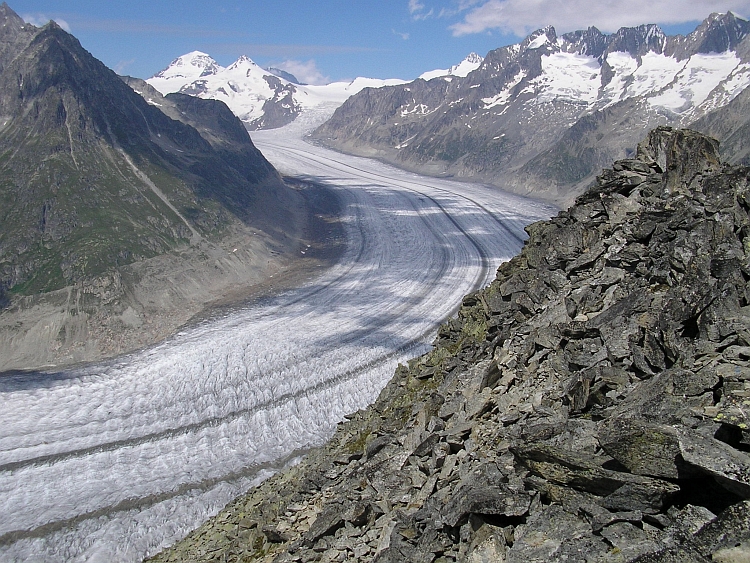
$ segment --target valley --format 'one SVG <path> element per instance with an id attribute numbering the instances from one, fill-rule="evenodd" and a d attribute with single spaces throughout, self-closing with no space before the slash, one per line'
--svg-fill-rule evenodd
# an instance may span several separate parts
<path id="1" fill-rule="evenodd" d="M 285 129 L 255 133 L 252 139 L 280 172 L 327 186 L 339 200 L 346 245 L 339 262 L 297 288 L 263 299 L 248 307 L 236 308 L 183 331 L 159 345 L 111 361 L 78 369 L 0 378 L 4 408 L 0 417 L 0 508 L 6 516 L 0 525 L 0 560 L 71 561 L 137 561 L 180 538 L 243 491 L 330 437 L 339 419 L 373 402 L 399 363 L 427 349 L 436 326 L 453 312 L 463 295 L 491 281 L 498 265 L 517 253 L 525 236 L 523 226 L 554 213 L 549 206 L 482 186 L 423 178 L 370 160 L 341 155 L 303 142 L 304 121 Z"/>

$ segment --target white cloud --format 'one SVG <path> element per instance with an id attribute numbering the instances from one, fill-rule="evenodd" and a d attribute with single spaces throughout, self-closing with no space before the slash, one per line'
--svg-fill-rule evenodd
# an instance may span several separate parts
<path id="1" fill-rule="evenodd" d="M 117 75 L 124 75 L 126 69 L 134 63 L 136 59 L 130 59 L 128 60 L 124 60 L 120 61 L 115 65 L 113 69 Z"/>
<path id="2" fill-rule="evenodd" d="M 314 60 L 309 60 L 305 62 L 296 60 L 285 60 L 284 62 L 277 64 L 270 65 L 278 68 L 292 74 L 302 83 L 317 85 L 330 83 L 331 81 L 329 77 L 323 75 L 318 68 Z"/>
<path id="3" fill-rule="evenodd" d="M 392 33 L 397 36 L 401 37 L 402 39 L 406 41 L 410 38 L 410 34 L 409 33 L 396 31 L 395 29 L 392 29 Z"/>
<path id="4" fill-rule="evenodd" d="M 52 19 L 42 14 L 25 14 L 21 17 L 25 22 L 38 27 L 42 27 L 48 23 Z M 65 20 L 57 18 L 53 20 L 64 30 L 69 33 L 71 33 L 71 29 L 69 25 Z"/>
<path id="5" fill-rule="evenodd" d="M 463 0 L 463 6 L 470 9 L 460 22 L 451 26 L 454 35 L 459 36 L 496 29 L 506 33 L 511 32 L 518 36 L 523 36 L 534 30 L 551 24 L 560 33 L 586 28 L 593 25 L 606 32 L 613 32 L 624 26 L 635 26 L 646 23 L 675 24 L 705 19 L 712 12 L 724 12 L 731 11 L 738 15 L 750 14 L 750 0 L 595 0 L 487 0 L 480 2 L 469 0 Z"/>
<path id="6" fill-rule="evenodd" d="M 413 14 L 418 13 L 423 11 L 425 7 L 425 5 L 418 0 L 409 0 L 408 5 L 409 10 L 410 14 Z"/>
<path id="7" fill-rule="evenodd" d="M 414 20 L 423 20 L 431 17 L 434 13 L 433 8 L 426 12 L 426 5 L 419 0 L 409 0 L 408 5 L 409 12 Z"/>

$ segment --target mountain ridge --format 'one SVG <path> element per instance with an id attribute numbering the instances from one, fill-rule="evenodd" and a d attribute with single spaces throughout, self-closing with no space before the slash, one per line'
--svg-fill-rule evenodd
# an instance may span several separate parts
<path id="1" fill-rule="evenodd" d="M 164 95 L 171 93 L 181 93 L 225 102 L 240 119 L 249 131 L 281 127 L 295 120 L 303 110 L 324 105 L 338 105 L 351 95 L 365 88 L 406 82 L 398 79 L 379 79 L 359 78 L 346 82 L 336 82 L 325 85 L 298 84 L 297 78 L 262 68 L 246 55 L 241 56 L 225 69 L 208 55 L 199 51 L 193 51 L 177 58 L 164 69 L 145 81 Z"/>
<path id="2" fill-rule="evenodd" d="M 174 120 L 140 96 L 53 21 L 40 29 L 27 24 L 4 3 L 0 10 L 0 231 L 0 370 L 97 359 L 160 340 L 221 296 L 259 283 L 291 262 L 308 221 L 303 193 L 284 185 L 278 173 L 254 146 L 242 124 L 221 102 L 179 99 Z M 192 120 L 205 136 L 187 122 Z"/>
<path id="3" fill-rule="evenodd" d="M 569 201 L 586 186 L 598 169 L 615 158 L 623 158 L 645 129 L 659 125 L 683 126 L 724 105 L 750 84 L 747 36 L 750 24 L 730 13 L 710 16 L 689 35 L 667 37 L 656 25 L 644 25 L 607 35 L 594 28 L 558 35 L 552 26 L 535 31 L 519 43 L 490 51 L 476 70 L 447 84 L 440 80 L 418 81 L 358 94 L 347 100 L 312 136 L 317 140 L 336 150 L 377 158 L 413 171 L 489 182 L 524 195 L 532 195 L 561 204 Z M 601 125 L 591 136 L 604 141 L 594 147 L 569 144 L 574 127 L 589 129 L 595 121 Z M 583 166 L 559 157 L 568 151 L 589 152 L 590 164 Z M 621 115 L 617 126 L 605 127 L 612 115 Z M 565 181 L 553 180 L 566 167 L 570 167 Z M 725 49 L 717 54 L 710 49 Z"/>

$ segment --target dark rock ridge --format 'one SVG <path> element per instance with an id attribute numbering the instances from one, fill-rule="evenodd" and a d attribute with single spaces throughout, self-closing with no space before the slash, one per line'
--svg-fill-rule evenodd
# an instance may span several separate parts
<path id="1" fill-rule="evenodd" d="M 642 25 L 606 35 L 594 27 L 558 36 L 552 26 L 536 31 L 520 43 L 488 52 L 481 66 L 464 78 L 452 77 L 365 90 L 347 100 L 313 135 L 320 142 L 346 152 L 380 158 L 402 167 L 424 173 L 478 179 L 518 193 L 529 194 L 567 206 L 592 181 L 596 172 L 614 160 L 622 158 L 639 142 L 644 131 L 660 125 L 685 126 L 727 103 L 736 93 L 732 85 L 744 72 L 739 66 L 713 75 L 709 96 L 692 90 L 691 81 L 705 79 L 714 72 L 703 63 L 711 57 L 734 55 L 732 65 L 750 62 L 749 23 L 729 13 L 711 15 L 688 36 L 667 36 L 656 25 Z"/>
<path id="2" fill-rule="evenodd" d="M 692 131 L 657 128 L 639 145 L 635 158 L 616 162 L 566 212 L 527 227 L 529 238 L 520 254 L 499 268 L 497 278 L 487 288 L 464 298 L 459 314 L 440 329 L 432 352 L 399 368 L 375 404 L 342 422 L 329 444 L 237 500 L 179 544 L 155 557 L 154 561 L 220 561 L 533 562 L 569 561 L 643 562 L 746 561 L 750 554 L 750 331 L 750 169 L 720 163 L 717 141 Z"/>

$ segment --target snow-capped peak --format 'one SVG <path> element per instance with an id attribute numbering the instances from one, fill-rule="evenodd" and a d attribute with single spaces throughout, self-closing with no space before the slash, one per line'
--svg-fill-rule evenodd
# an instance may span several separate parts
<path id="1" fill-rule="evenodd" d="M 474 52 L 472 52 L 459 63 L 447 69 L 438 69 L 426 72 L 418 77 L 424 80 L 430 80 L 434 78 L 452 76 L 465 77 L 471 72 L 477 69 L 483 61 L 483 57 Z"/>
<path id="2" fill-rule="evenodd" d="M 557 36 L 555 30 L 551 25 L 545 28 L 537 31 L 528 37 L 525 42 L 528 42 L 524 49 L 530 50 L 537 49 L 548 44 L 555 44 L 557 41 Z"/>
<path id="3" fill-rule="evenodd" d="M 149 82 L 154 87 L 163 94 L 178 91 L 184 86 L 200 78 L 218 74 L 223 68 L 208 54 L 198 51 L 194 51 L 179 57 L 171 62 L 169 66 L 152 77 Z"/>
<path id="4" fill-rule="evenodd" d="M 241 69 L 257 69 L 265 74 L 265 71 L 251 59 L 245 55 L 242 55 L 226 69 L 230 71 Z"/>

